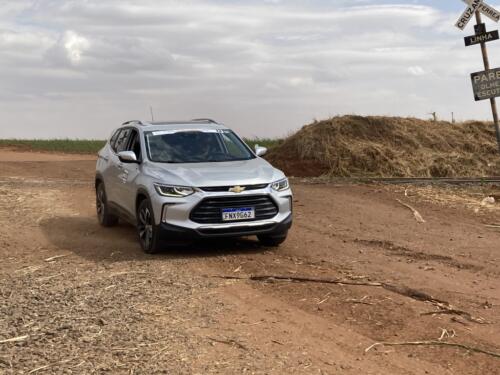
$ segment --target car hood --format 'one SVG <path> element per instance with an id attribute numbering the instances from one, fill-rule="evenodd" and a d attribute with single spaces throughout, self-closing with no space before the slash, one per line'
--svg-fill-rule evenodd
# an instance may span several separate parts
<path id="1" fill-rule="evenodd" d="M 256 158 L 251 160 L 227 162 L 193 163 L 185 163 L 181 164 L 169 163 L 157 163 L 149 162 L 145 172 L 151 176 L 156 182 L 161 183 L 184 186 L 200 187 L 244 185 L 271 183 L 284 177 L 284 173 L 271 166 L 268 162 L 261 158 Z"/>

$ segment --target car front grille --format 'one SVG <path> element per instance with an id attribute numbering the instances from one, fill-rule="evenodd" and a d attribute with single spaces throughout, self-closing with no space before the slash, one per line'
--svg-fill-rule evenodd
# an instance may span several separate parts
<path id="1" fill-rule="evenodd" d="M 190 218 L 193 221 L 202 224 L 232 223 L 230 222 L 223 222 L 222 217 L 222 209 L 227 208 L 243 208 L 252 207 L 255 211 L 255 219 L 242 221 L 264 220 L 272 218 L 278 214 L 278 208 L 275 202 L 267 195 L 251 195 L 249 196 L 230 196 L 207 198 L 203 200 L 191 211 Z"/>
<path id="2" fill-rule="evenodd" d="M 233 186 L 216 186 L 212 187 L 200 187 L 201 190 L 208 192 L 229 192 L 231 188 L 235 187 Z M 245 191 L 257 190 L 266 188 L 269 184 L 260 184 L 256 185 L 243 185 L 240 187 L 245 189 Z"/>

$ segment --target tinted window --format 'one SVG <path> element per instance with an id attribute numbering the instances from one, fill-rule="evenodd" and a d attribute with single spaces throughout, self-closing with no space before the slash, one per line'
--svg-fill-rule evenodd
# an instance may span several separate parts
<path id="1" fill-rule="evenodd" d="M 254 158 L 247 146 L 231 131 L 227 130 L 220 131 L 212 130 L 192 130 L 188 131 L 159 131 L 146 133 L 146 141 L 150 159 L 155 162 L 176 163 L 222 162 L 228 161 L 247 160 Z"/>
<path id="2" fill-rule="evenodd" d="M 131 131 L 130 127 L 129 129 L 122 129 L 118 136 L 116 141 L 114 150 L 118 153 L 118 152 L 125 151 L 127 148 L 128 142 L 128 138 L 131 132 Z"/>
<path id="3" fill-rule="evenodd" d="M 248 158 L 249 153 L 247 147 L 241 147 L 241 142 L 233 132 L 223 132 L 221 134 L 224 145 L 227 152 L 231 156 L 236 159 L 244 159 Z"/>
<path id="4" fill-rule="evenodd" d="M 118 130 L 114 132 L 114 133 L 110 139 L 109 143 L 110 143 L 111 148 L 114 150 L 116 150 L 115 145 L 116 139 L 117 139 L 119 134 L 121 130 L 122 129 L 118 129 Z"/>
<path id="5" fill-rule="evenodd" d="M 130 140 L 129 146 L 127 150 L 132 151 L 134 152 L 138 160 L 142 159 L 141 158 L 141 151 L 140 138 L 139 134 L 136 130 L 132 130 L 132 134 Z"/>

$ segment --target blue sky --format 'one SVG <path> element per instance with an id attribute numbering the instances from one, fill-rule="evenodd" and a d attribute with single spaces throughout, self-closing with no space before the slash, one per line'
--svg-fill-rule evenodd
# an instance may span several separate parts
<path id="1" fill-rule="evenodd" d="M 435 110 L 440 118 L 449 119 L 452 111 L 458 119 L 490 119 L 488 102 L 473 102 L 469 73 L 482 70 L 479 46 L 464 48 L 463 37 L 472 33 L 472 24 L 463 32 L 452 26 L 466 5 L 460 0 L 433 1 L 305 0 L 19 0 L 1 2 L 0 13 L 0 109 L 4 121 L 0 128 L 0 137 L 43 138 L 59 137 L 104 138 L 123 121 L 137 118 L 148 119 L 151 104 L 158 119 L 216 118 L 246 136 L 283 136 L 316 119 L 345 114 L 412 116 L 426 118 Z M 500 42 L 489 43 L 491 66 L 500 66 Z M 488 28 L 497 27 L 488 19 Z"/>

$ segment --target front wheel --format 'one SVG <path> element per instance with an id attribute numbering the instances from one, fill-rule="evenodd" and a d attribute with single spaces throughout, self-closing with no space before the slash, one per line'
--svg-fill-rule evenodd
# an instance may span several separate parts
<path id="1" fill-rule="evenodd" d="M 156 253 L 160 250 L 159 246 L 158 235 L 158 229 L 155 224 L 154 215 L 150 201 L 147 198 L 141 201 L 137 210 L 137 229 L 140 243 L 141 247 L 145 253 L 151 254 Z"/>
<path id="2" fill-rule="evenodd" d="M 259 235 L 257 236 L 261 244 L 265 246 L 273 247 L 277 247 L 283 243 L 286 240 L 287 236 L 287 232 L 286 232 L 275 235 L 272 234 L 268 235 Z"/>
<path id="3" fill-rule="evenodd" d="M 96 188 L 96 209 L 98 220 L 101 225 L 105 227 L 110 227 L 116 225 L 118 222 L 118 217 L 110 213 L 109 207 L 104 185 L 101 181 Z"/>

